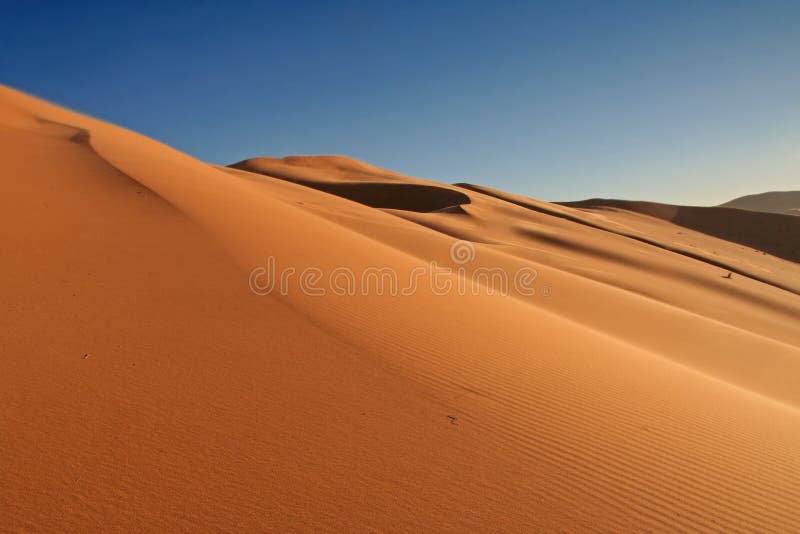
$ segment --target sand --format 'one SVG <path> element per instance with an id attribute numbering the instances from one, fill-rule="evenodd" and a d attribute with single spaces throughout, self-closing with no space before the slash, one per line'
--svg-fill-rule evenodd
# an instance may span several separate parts
<path id="1" fill-rule="evenodd" d="M 209 165 L 133 132 L 57 107 L 7 88 L 0 88 L 0 147 L 3 271 L 0 352 L 0 520 L 1 530 L 116 531 L 441 531 L 622 530 L 797 531 L 800 525 L 800 266 L 766 245 L 777 236 L 743 242 L 642 210 L 604 205 L 565 207 L 467 184 L 449 185 L 412 178 L 343 157 L 256 158 L 227 168 Z M 423 283 L 407 295 L 377 288 L 344 295 L 329 275 L 312 284 L 323 296 L 307 295 L 294 283 L 285 291 L 255 294 L 247 281 L 272 257 L 278 270 L 390 269 L 401 281 L 436 262 L 453 288 L 479 279 L 475 292 L 445 291 Z M 532 294 L 513 290 L 503 295 L 476 274 L 494 268 L 506 273 L 535 272 Z M 784 242 L 790 242 L 798 226 L 786 226 Z"/>

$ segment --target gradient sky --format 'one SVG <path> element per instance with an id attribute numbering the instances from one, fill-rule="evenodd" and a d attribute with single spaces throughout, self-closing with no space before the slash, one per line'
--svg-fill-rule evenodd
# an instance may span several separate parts
<path id="1" fill-rule="evenodd" d="M 258 155 L 344 154 L 411 175 L 446 182 L 470 181 L 546 200 L 572 200 L 593 197 L 642 199 L 685 204 L 715 204 L 745 194 L 770 190 L 800 189 L 800 1 L 707 2 L 465 2 L 186 2 L 184 6 L 162 2 L 136 2 L 136 7 L 87 2 L 0 2 L 0 82 L 151 136 L 203 160 L 223 165 Z"/>

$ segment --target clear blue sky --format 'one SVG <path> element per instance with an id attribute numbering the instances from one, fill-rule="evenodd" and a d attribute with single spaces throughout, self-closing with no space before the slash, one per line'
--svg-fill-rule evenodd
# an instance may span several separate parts
<path id="1" fill-rule="evenodd" d="M 204 160 L 224 164 L 259 155 L 334 153 L 347 155 L 408 174 L 446 182 L 469 181 L 547 200 L 569 200 L 600 196 L 695 204 L 718 203 L 740 195 L 768 190 L 800 188 L 800 1 L 469 2 L 465 1 L 420 2 L 188 2 L 184 5 L 138 1 L 126 7 L 104 2 L 0 2 L 0 82 L 151 136 Z"/>

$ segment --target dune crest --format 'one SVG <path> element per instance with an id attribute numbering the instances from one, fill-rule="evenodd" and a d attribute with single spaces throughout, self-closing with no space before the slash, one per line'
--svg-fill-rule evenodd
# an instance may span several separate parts
<path id="1" fill-rule="evenodd" d="M 0 148 L 3 168 L 4 332 L 0 362 L 0 524 L 15 530 L 218 530 L 427 531 L 636 530 L 793 531 L 800 527 L 800 309 L 799 264 L 632 209 L 616 210 L 556 205 L 475 186 L 436 184 L 342 157 L 255 158 L 227 168 L 212 166 L 143 136 L 0 86 Z M 269 272 L 270 260 L 280 272 L 295 271 L 286 291 L 253 292 L 253 272 Z M 388 274 L 383 287 L 358 285 L 352 293 L 340 292 L 342 269 L 360 284 L 377 269 Z M 531 275 L 522 292 L 518 279 L 504 292 L 493 284 L 506 273 Z M 415 271 L 443 268 L 436 286 L 423 277 L 406 293 Z M 298 285 L 299 272 L 319 273 L 308 292 Z"/>

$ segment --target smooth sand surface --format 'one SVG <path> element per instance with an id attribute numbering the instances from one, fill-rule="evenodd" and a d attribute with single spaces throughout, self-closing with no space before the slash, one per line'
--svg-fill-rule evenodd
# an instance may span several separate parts
<path id="1" fill-rule="evenodd" d="M 800 519 L 800 265 L 754 246 L 721 239 L 634 209 L 561 206 L 467 184 L 453 186 L 407 177 L 343 157 L 257 158 L 228 168 L 208 165 L 148 138 L 0 87 L 0 167 L 3 179 L 0 379 L 0 530 L 117 531 L 624 531 L 798 531 Z M 271 256 L 281 270 L 390 268 L 402 282 L 432 261 L 454 270 L 442 278 L 456 288 L 482 269 L 535 270 L 534 294 L 489 292 L 488 281 L 465 293 L 436 291 L 427 283 L 406 296 L 370 291 L 339 295 L 329 277 L 317 281 L 325 296 L 306 295 L 292 284 L 289 291 L 257 296 L 248 287 L 249 274 Z M 451 252 L 458 239 L 469 242 L 467 262 Z"/>

